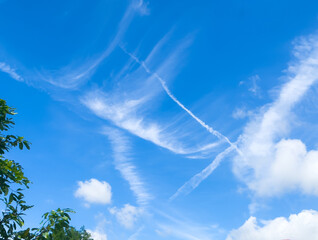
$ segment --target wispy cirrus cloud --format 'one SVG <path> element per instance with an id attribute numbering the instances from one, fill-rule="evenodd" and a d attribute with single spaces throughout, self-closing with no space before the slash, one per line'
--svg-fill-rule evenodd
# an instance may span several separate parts
<path id="1" fill-rule="evenodd" d="M 144 229 L 144 226 L 140 226 L 142 227 L 139 227 L 137 231 L 130 236 L 129 236 L 128 240 L 137 240 L 140 234 Z"/>
<path id="2" fill-rule="evenodd" d="M 117 126 L 128 131 L 137 136 L 178 154 L 198 154 L 193 156 L 204 157 L 225 142 L 224 138 L 217 143 L 212 137 L 198 137 L 199 141 L 188 142 L 182 139 L 195 139 L 195 136 L 203 135 L 194 128 L 186 125 L 188 120 L 175 122 L 170 116 L 167 121 L 159 120 L 153 120 L 150 114 L 156 111 L 155 106 L 158 106 L 158 100 L 163 94 L 162 87 L 155 76 L 145 72 L 143 67 L 141 66 L 125 75 L 125 71 L 129 71 L 130 67 L 124 66 L 123 69 L 115 79 L 120 79 L 121 84 L 117 87 L 113 89 L 96 89 L 89 91 L 81 97 L 81 102 L 96 115 L 103 119 L 108 120 Z M 167 53 L 162 61 L 158 61 L 160 50 L 169 37 L 171 33 L 169 32 L 156 44 L 147 57 L 150 65 L 157 66 L 157 72 L 163 73 L 171 80 L 176 73 L 176 66 L 180 60 L 182 53 L 191 40 L 187 38 L 180 43 L 173 51 Z"/>
<path id="3" fill-rule="evenodd" d="M 115 168 L 120 172 L 123 177 L 129 184 L 132 191 L 136 197 L 138 203 L 142 206 L 147 205 L 152 198 L 151 194 L 147 191 L 144 183 L 139 175 L 137 170 L 133 163 L 131 158 L 129 157 L 131 149 L 130 143 L 126 137 L 118 130 L 111 128 L 105 128 L 102 133 L 108 136 L 112 145 L 114 161 Z"/>
<path id="4" fill-rule="evenodd" d="M 212 148 L 218 147 L 219 143 L 209 144 L 196 148 L 191 147 L 191 148 L 183 146 L 178 140 L 178 136 L 175 135 L 168 132 L 158 124 L 154 122 L 145 120 L 141 114 L 141 116 L 136 113 L 138 109 L 146 99 L 127 99 L 122 102 L 113 101 L 115 98 L 108 98 L 106 94 L 98 90 L 96 90 L 87 94 L 82 100 L 82 103 L 98 116 L 106 120 L 109 120 L 119 127 L 126 130 L 139 137 L 178 154 L 190 154 L 207 151 Z"/>
<path id="5" fill-rule="evenodd" d="M 182 195 L 187 195 L 197 187 L 198 187 L 200 183 L 206 179 L 207 177 L 211 175 L 214 170 L 218 167 L 221 162 L 228 154 L 234 150 L 234 146 L 230 146 L 222 152 L 218 154 L 212 162 L 204 169 L 199 173 L 198 173 L 180 187 L 169 199 L 169 200 L 173 200 L 178 197 Z"/>
<path id="6" fill-rule="evenodd" d="M 141 0 L 132 0 L 128 6 L 123 16 L 118 25 L 116 33 L 106 48 L 102 53 L 96 54 L 97 56 L 86 61 L 81 64 L 76 65 L 72 63 L 58 70 L 51 71 L 47 70 L 38 71 L 37 74 L 40 79 L 50 83 L 51 84 L 58 87 L 68 89 L 73 89 L 77 87 L 82 84 L 90 78 L 96 69 L 104 59 L 106 59 L 114 50 L 123 39 L 124 35 L 136 14 L 144 15 L 148 15 L 150 11 L 148 7 L 148 3 Z"/>
<path id="7" fill-rule="evenodd" d="M 301 38 L 295 46 L 294 53 L 298 60 L 291 65 L 288 70 L 289 80 L 282 88 L 277 99 L 273 103 L 262 108 L 262 112 L 252 119 L 245 128 L 244 132 L 238 141 L 240 150 L 234 161 L 234 173 L 247 184 L 250 189 L 260 196 L 270 196 L 279 194 L 297 189 L 304 193 L 318 195 L 317 175 L 318 177 L 317 167 L 318 151 L 313 150 L 307 152 L 306 146 L 301 140 L 295 139 L 284 139 L 282 137 L 287 135 L 290 130 L 292 109 L 302 98 L 311 86 L 318 81 L 318 40 L 317 36 L 311 36 L 307 38 Z M 201 172 L 197 174 L 182 186 L 170 199 L 172 200 L 182 194 L 186 194 L 198 186 L 202 180 L 209 176 L 227 154 L 232 151 L 231 146 L 223 152 L 221 152 L 211 164 Z"/>
<path id="8" fill-rule="evenodd" d="M 199 118 L 191 111 L 186 107 L 176 98 L 168 87 L 166 81 L 155 72 L 152 72 L 144 61 L 140 61 L 135 55 L 124 50 L 125 52 L 139 64 L 143 67 L 143 68 L 148 74 L 153 75 L 153 77 L 159 81 L 162 87 L 166 93 L 170 98 L 173 101 L 188 114 L 197 122 L 210 133 L 212 134 L 221 140 L 223 140 L 232 146 L 240 153 L 240 151 L 229 139 L 229 138 L 222 134 L 218 131 L 214 129 Z"/>
<path id="9" fill-rule="evenodd" d="M 160 236 L 164 238 L 171 238 L 171 237 L 179 239 L 194 240 L 201 240 L 222 239 L 219 237 L 223 235 L 223 230 L 216 225 L 199 224 L 192 221 L 181 216 L 176 217 L 165 212 L 159 211 L 155 211 L 163 220 L 158 220 L 155 226 L 155 232 Z"/>
<path id="10" fill-rule="evenodd" d="M 0 71 L 1 71 L 8 74 L 10 77 L 18 81 L 24 81 L 23 77 L 16 72 L 16 69 L 12 68 L 11 66 L 4 62 L 0 62 Z"/>

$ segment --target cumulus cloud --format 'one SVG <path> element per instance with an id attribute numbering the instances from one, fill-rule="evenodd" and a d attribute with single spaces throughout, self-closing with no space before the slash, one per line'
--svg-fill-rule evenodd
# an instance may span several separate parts
<path id="1" fill-rule="evenodd" d="M 87 232 L 91 234 L 91 238 L 93 238 L 95 240 L 107 240 L 107 235 L 105 233 L 97 231 L 87 230 Z"/>
<path id="2" fill-rule="evenodd" d="M 87 206 L 89 206 L 89 204 L 109 204 L 111 201 L 112 193 L 110 184 L 104 181 L 99 181 L 93 178 L 84 182 L 80 181 L 78 183 L 78 188 L 75 193 L 75 197 L 84 199 L 85 203 L 86 202 Z"/>
<path id="3" fill-rule="evenodd" d="M 270 166 L 266 172 L 267 175 L 249 184 L 252 189 L 257 190 L 259 194 L 264 195 L 271 194 L 276 195 L 285 191 L 299 189 L 304 193 L 309 194 L 318 195 L 318 151 L 307 151 L 305 144 L 299 140 L 291 139 L 283 139 L 275 145 L 275 153 L 274 158 Z"/>
<path id="4" fill-rule="evenodd" d="M 141 208 L 136 207 L 129 204 L 125 204 L 123 208 L 117 209 L 119 208 L 114 207 L 109 210 L 111 214 L 113 214 L 116 218 L 118 222 L 126 228 L 130 229 L 131 228 L 135 225 L 134 224 L 143 211 Z"/>
<path id="5" fill-rule="evenodd" d="M 250 121 L 245 129 L 241 139 L 240 148 L 243 152 L 243 156 L 236 156 L 234 163 L 234 171 L 236 175 L 246 183 L 248 187 L 252 190 L 259 196 L 270 196 L 282 194 L 289 191 L 297 189 L 305 193 L 318 195 L 317 188 L 318 164 L 317 151 L 307 151 L 306 147 L 302 141 L 298 139 L 286 139 L 292 128 L 293 107 L 299 103 L 310 87 L 318 81 L 318 37 L 312 36 L 299 40 L 295 47 L 295 55 L 297 59 L 287 70 L 289 80 L 281 89 L 276 100 L 273 103 L 263 107 L 260 114 Z"/>
<path id="6" fill-rule="evenodd" d="M 260 221 L 261 223 L 260 225 L 255 217 L 250 217 L 241 227 L 230 232 L 226 239 L 227 240 L 267 240 L 272 239 L 283 240 L 301 240 L 303 239 L 318 240 L 318 212 L 313 210 L 304 210 L 298 214 L 294 214 L 290 215 L 288 219 L 283 217 L 279 217 L 272 220 L 266 221 Z"/>

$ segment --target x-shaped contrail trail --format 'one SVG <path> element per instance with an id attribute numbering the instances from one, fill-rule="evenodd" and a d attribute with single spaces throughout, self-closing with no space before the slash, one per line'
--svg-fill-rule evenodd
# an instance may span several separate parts
<path id="1" fill-rule="evenodd" d="M 145 62 L 140 60 L 134 55 L 122 47 L 121 47 L 123 51 L 127 54 L 136 62 L 149 74 L 155 77 L 160 83 L 162 87 L 168 96 L 180 107 L 185 111 L 196 121 L 209 132 L 221 140 L 225 140 L 230 146 L 222 152 L 217 155 L 213 162 L 204 169 L 199 173 L 194 176 L 182 186 L 178 189 L 176 193 L 170 197 L 170 201 L 174 199 L 182 193 L 187 194 L 197 187 L 198 185 L 214 171 L 223 159 L 224 157 L 235 149 L 237 153 L 241 156 L 243 156 L 242 152 L 238 148 L 236 143 L 232 143 L 229 138 L 222 134 L 218 131 L 214 129 L 199 118 L 187 108 L 175 97 L 167 86 L 166 82 L 155 72 L 150 71 Z"/>

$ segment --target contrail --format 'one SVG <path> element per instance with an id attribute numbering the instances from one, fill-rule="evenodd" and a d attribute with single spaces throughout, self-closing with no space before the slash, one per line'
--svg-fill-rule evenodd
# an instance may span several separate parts
<path id="1" fill-rule="evenodd" d="M 195 115 L 178 100 L 172 93 L 167 86 L 165 81 L 156 73 L 151 72 L 149 68 L 147 66 L 144 61 L 140 61 L 137 57 L 127 51 L 122 47 L 121 47 L 123 51 L 127 54 L 139 64 L 142 66 L 147 73 L 154 76 L 160 83 L 164 90 L 171 99 L 184 110 L 195 120 L 203 127 L 209 132 L 221 140 L 225 140 L 231 146 L 241 155 L 242 155 L 241 151 L 238 149 L 236 145 L 231 142 L 228 138 L 219 132 L 215 130 L 200 119 Z"/>
<path id="2" fill-rule="evenodd" d="M 178 197 L 178 196 L 182 194 L 186 195 L 196 188 L 199 184 L 211 174 L 218 166 L 225 156 L 235 149 L 234 144 L 233 144 L 222 152 L 218 154 L 212 163 L 210 164 L 204 169 L 199 173 L 198 173 L 194 176 L 176 191 L 176 193 L 172 195 L 169 199 L 171 201 Z"/>

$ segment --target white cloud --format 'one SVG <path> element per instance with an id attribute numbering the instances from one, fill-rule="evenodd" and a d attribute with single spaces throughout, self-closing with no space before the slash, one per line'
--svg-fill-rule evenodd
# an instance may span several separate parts
<path id="1" fill-rule="evenodd" d="M 170 198 L 170 200 L 174 200 L 176 198 L 181 195 L 187 195 L 197 187 L 198 187 L 200 183 L 204 180 L 210 175 L 211 175 L 214 170 L 218 167 L 221 162 L 228 154 L 234 150 L 234 146 L 230 146 L 222 152 L 218 154 L 212 162 L 205 168 L 200 172 L 195 175 L 189 180 L 182 185 Z"/>
<path id="2" fill-rule="evenodd" d="M 230 232 L 226 239 L 227 240 L 267 240 L 271 239 L 284 240 L 303 240 L 307 239 L 314 240 L 318 240 L 318 212 L 313 210 L 304 210 L 298 214 L 294 214 L 290 215 L 288 219 L 281 217 L 276 218 L 272 220 L 266 221 L 261 221 L 261 225 L 259 225 L 255 217 L 251 217 L 239 228 Z"/>
<path id="3" fill-rule="evenodd" d="M 295 47 L 295 55 L 299 59 L 288 68 L 289 80 L 281 89 L 277 99 L 270 105 L 263 107 L 260 114 L 255 117 L 246 127 L 242 136 L 242 140 L 240 144 L 240 148 L 243 152 L 243 156 L 236 156 L 234 163 L 234 171 L 236 175 L 246 183 L 248 187 L 252 190 L 259 196 L 271 196 L 297 189 L 304 193 L 313 194 L 317 194 L 317 179 L 313 176 L 318 175 L 317 161 L 318 161 L 316 150 L 307 152 L 305 145 L 299 140 L 285 139 L 288 135 L 292 126 L 293 107 L 300 101 L 310 87 L 318 81 L 318 39 L 314 35 L 306 39 L 301 39 Z"/>
<path id="4" fill-rule="evenodd" d="M 122 102 L 113 103 L 112 100 L 105 97 L 102 92 L 98 91 L 88 93 L 82 100 L 82 103 L 98 116 L 105 119 L 111 120 L 115 124 L 120 127 L 125 129 L 134 134 L 142 138 L 150 141 L 158 145 L 172 150 L 172 147 L 168 143 L 160 141 L 160 130 L 157 125 L 153 124 L 149 126 L 146 126 L 142 118 L 138 118 L 133 116 L 134 110 L 135 112 L 138 105 L 142 103 L 142 99 L 129 100 Z"/>
<path id="5" fill-rule="evenodd" d="M 133 5 L 135 9 L 139 12 L 139 14 L 143 16 L 144 15 L 149 15 L 150 13 L 150 8 L 149 10 L 148 5 L 150 3 L 146 2 L 142 1 L 144 0 L 134 0 L 133 3 L 135 5 Z"/>
<path id="6" fill-rule="evenodd" d="M 0 62 L 0 71 L 4 72 L 8 74 L 14 79 L 18 81 L 22 81 L 24 80 L 16 71 L 16 70 L 9 65 L 3 62 Z"/>
<path id="7" fill-rule="evenodd" d="M 169 150 L 175 153 L 182 154 L 190 154 L 202 151 L 205 151 L 216 146 L 210 144 L 196 148 L 185 148 L 182 144 L 178 142 L 176 137 L 166 131 L 165 128 L 153 122 L 145 120 L 142 116 L 137 116 L 138 111 L 147 99 L 146 97 L 137 99 L 130 99 L 128 98 L 120 100 L 115 98 L 111 98 L 104 93 L 98 90 L 88 92 L 81 100 L 82 103 L 98 116 L 104 119 L 110 120 L 112 122 L 117 126 L 124 129 L 137 136 Z"/>
<path id="8" fill-rule="evenodd" d="M 259 96 L 260 92 L 260 87 L 259 89 L 258 83 L 260 80 L 259 74 L 258 76 L 257 74 L 252 76 L 248 79 L 251 81 L 251 88 L 250 86 L 249 91 L 253 93 L 255 96 Z"/>
<path id="9" fill-rule="evenodd" d="M 188 154 L 205 155 L 210 154 L 217 145 L 210 144 L 215 138 L 202 130 L 201 132 L 195 131 L 201 127 L 191 119 L 191 127 L 189 128 L 186 123 L 189 119 L 181 122 L 180 119 L 186 117 L 182 112 L 182 117 L 176 116 L 168 118 L 165 122 L 160 119 L 155 122 L 150 118 L 151 114 L 159 104 L 159 101 L 155 98 L 164 92 L 157 75 L 150 72 L 145 71 L 144 64 L 139 66 L 135 71 L 129 72 L 131 61 L 129 61 L 129 67 L 125 66 L 115 78 L 120 81 L 120 85 L 109 89 L 103 88 L 91 90 L 81 97 L 80 101 L 97 116 L 103 119 L 110 121 L 117 126 L 128 131 L 137 136 L 178 154 Z M 146 58 L 147 65 L 155 69 L 157 73 L 165 77 L 165 80 L 170 80 L 176 73 L 179 65 L 178 63 L 184 51 L 191 41 L 189 37 L 182 40 L 177 47 L 171 50 L 166 50 L 164 46 L 171 32 L 168 32 L 155 46 Z M 194 135 L 199 141 L 194 140 Z M 202 133 L 206 134 L 203 138 Z M 197 136 L 201 134 L 202 138 Z M 188 138 L 183 141 L 183 138 Z"/>
<path id="10" fill-rule="evenodd" d="M 125 204 L 124 207 L 119 209 L 115 207 L 110 209 L 109 210 L 111 214 L 115 215 L 116 218 L 119 223 L 124 226 L 124 227 L 129 229 L 133 227 L 135 223 L 138 219 L 138 217 L 142 214 L 143 210 L 141 208 L 133 206 L 129 204 Z"/>
<path id="11" fill-rule="evenodd" d="M 103 181 L 99 181 L 96 179 L 92 178 L 92 179 L 83 182 L 81 181 L 78 182 L 78 188 L 75 193 L 75 197 L 79 198 L 83 198 L 88 206 L 90 205 L 88 204 L 110 204 L 112 195 L 111 191 L 111 187 L 107 182 Z"/>
<path id="12" fill-rule="evenodd" d="M 132 164 L 131 159 L 129 156 L 130 146 L 128 141 L 118 130 L 107 128 L 102 132 L 108 136 L 111 142 L 114 153 L 113 152 L 114 157 L 114 161 L 116 169 L 120 172 L 124 179 L 128 181 L 130 188 L 137 198 L 137 202 L 141 205 L 146 205 L 152 197 L 146 190 L 143 182 L 137 172 L 136 167 Z"/>
<path id="13" fill-rule="evenodd" d="M 266 172 L 266 176 L 263 176 L 254 182 L 249 183 L 250 188 L 256 191 L 261 195 L 277 195 L 286 191 L 298 189 L 302 192 L 308 194 L 318 195 L 318 151 L 307 151 L 305 144 L 298 140 L 287 139 L 287 140 L 283 139 L 275 145 L 275 154 L 272 162 Z"/>
<path id="14" fill-rule="evenodd" d="M 237 108 L 233 111 L 232 116 L 235 119 L 243 119 L 252 115 L 252 111 L 247 110 L 244 108 Z"/>
<path id="15" fill-rule="evenodd" d="M 131 235 L 129 236 L 128 240 L 137 240 L 139 237 L 140 233 L 144 230 L 144 226 L 140 226 L 142 227 L 138 228 L 138 230 Z"/>
<path id="16" fill-rule="evenodd" d="M 218 225 L 212 224 L 200 224 L 190 219 L 185 218 L 181 215 L 174 216 L 170 215 L 173 211 L 169 212 L 169 215 L 165 212 L 160 211 L 156 211 L 162 218 L 156 225 L 155 232 L 160 236 L 165 239 L 171 239 L 194 240 L 201 240 L 222 239 L 224 236 L 224 230 L 218 227 Z"/>
<path id="17" fill-rule="evenodd" d="M 122 40 L 124 35 L 128 28 L 135 15 L 138 13 L 141 15 L 145 15 L 149 14 L 149 10 L 147 7 L 147 3 L 145 3 L 141 0 L 133 0 L 129 5 L 126 10 L 123 16 L 118 24 L 117 30 L 109 44 L 103 52 L 99 54 L 95 54 L 99 56 L 85 62 L 80 65 L 74 66 L 74 64 L 70 64 L 58 70 L 50 71 L 42 71 L 38 74 L 41 79 L 48 82 L 53 85 L 62 88 L 71 89 L 75 89 L 81 84 L 85 82 L 94 72 L 101 62 L 107 58 L 114 50 Z"/>
<path id="18" fill-rule="evenodd" d="M 128 53 L 135 61 L 143 67 L 146 72 L 154 76 L 160 83 L 162 87 L 171 100 L 173 101 L 182 109 L 192 118 L 210 133 L 220 139 L 225 141 L 232 146 L 232 145 L 237 149 L 229 139 L 225 136 L 216 130 L 214 129 L 199 118 L 191 111 L 186 107 L 176 98 L 168 87 L 166 81 L 160 76 L 155 72 L 151 72 L 150 70 L 144 61 L 140 61 L 135 55 Z"/>
<path id="19" fill-rule="evenodd" d="M 95 218 L 98 222 L 96 227 L 95 230 L 93 230 L 87 229 L 87 232 L 89 232 L 94 240 L 107 240 L 107 233 L 106 235 L 105 230 L 107 222 L 107 221 L 105 217 L 102 213 L 100 213 L 96 215 Z"/>
<path id="20" fill-rule="evenodd" d="M 93 238 L 95 240 L 107 240 L 107 235 L 105 233 L 97 231 L 87 230 L 87 232 L 91 234 L 91 238 Z"/>

